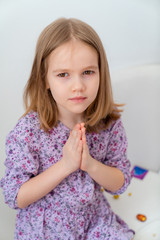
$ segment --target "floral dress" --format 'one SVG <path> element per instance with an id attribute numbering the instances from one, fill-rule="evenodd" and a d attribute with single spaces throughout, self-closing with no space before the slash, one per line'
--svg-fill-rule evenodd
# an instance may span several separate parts
<path id="1" fill-rule="evenodd" d="M 35 112 L 30 112 L 25 117 L 21 118 L 16 126 L 8 135 L 6 141 L 6 152 L 7 156 L 5 161 L 6 171 L 4 178 L 1 178 L 0 185 L 3 189 L 5 201 L 11 208 L 17 209 L 15 232 L 14 240 L 93 240 L 97 239 L 104 240 L 128 240 L 132 239 L 134 235 L 134 231 L 128 228 L 127 224 L 118 216 L 113 212 L 99 185 L 90 177 L 88 173 L 79 169 L 68 176 L 61 183 L 45 196 L 36 202 L 23 209 L 18 209 L 16 197 L 19 190 L 22 184 L 50 167 L 62 158 L 62 149 L 69 136 L 70 130 L 61 122 L 47 133 L 41 129 L 37 113 Z M 121 189 L 111 194 L 120 194 L 124 192 L 130 182 L 130 164 L 126 156 L 127 141 L 121 118 L 113 123 L 107 130 L 103 130 L 99 134 L 95 133 L 86 133 L 87 142 L 91 156 L 106 165 L 118 168 L 122 171 L 125 177 L 125 182 Z"/>

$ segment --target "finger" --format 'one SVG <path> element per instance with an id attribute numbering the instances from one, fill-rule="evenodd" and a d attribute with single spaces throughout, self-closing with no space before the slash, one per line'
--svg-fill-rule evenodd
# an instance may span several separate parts
<path id="1" fill-rule="evenodd" d="M 80 130 L 80 124 L 76 124 L 73 129 L 74 130 Z"/>
<path id="2" fill-rule="evenodd" d="M 82 140 L 80 140 L 77 148 L 77 150 L 80 154 L 82 151 L 83 145 Z"/>
<path id="3" fill-rule="evenodd" d="M 82 136 L 83 148 L 83 152 L 87 154 L 89 151 L 86 139 L 86 134 L 85 133 L 86 129 L 84 127 L 82 130 Z"/>
<path id="4" fill-rule="evenodd" d="M 71 132 L 70 130 L 70 134 L 68 139 L 70 139 L 70 140 L 74 137 L 76 137 L 77 133 L 77 129 L 75 127 Z"/>
<path id="5" fill-rule="evenodd" d="M 72 130 L 72 132 L 70 140 L 70 144 L 73 145 L 74 144 L 77 137 L 77 130 L 73 129 L 75 130 Z"/>
<path id="6" fill-rule="evenodd" d="M 86 142 L 86 137 L 85 133 L 86 129 L 83 127 L 81 131 L 82 133 L 82 141 L 85 142 Z"/>
<path id="7" fill-rule="evenodd" d="M 71 142 L 73 150 L 77 150 L 80 140 L 81 136 L 81 132 L 79 129 L 78 131 L 74 130 L 75 132 L 73 134 L 72 142 Z"/>
<path id="8" fill-rule="evenodd" d="M 76 136 L 76 130 L 72 130 L 70 133 L 69 137 L 66 143 L 68 146 L 72 147 L 73 144 L 75 140 L 74 140 Z"/>
<path id="9" fill-rule="evenodd" d="M 88 152 L 88 146 L 86 142 L 86 139 L 81 141 L 83 141 L 83 152 L 86 153 Z"/>
<path id="10" fill-rule="evenodd" d="M 84 127 L 84 123 L 81 123 L 80 126 L 82 130 Z"/>
<path id="11" fill-rule="evenodd" d="M 72 137 L 76 137 L 77 133 L 77 130 L 75 129 L 73 130 L 72 131 Z"/>

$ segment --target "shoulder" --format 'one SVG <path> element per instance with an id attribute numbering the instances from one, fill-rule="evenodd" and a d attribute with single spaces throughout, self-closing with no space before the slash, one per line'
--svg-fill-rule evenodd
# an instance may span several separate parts
<path id="1" fill-rule="evenodd" d="M 117 142 L 119 145 L 123 145 L 127 146 L 128 145 L 127 141 L 127 137 L 125 129 L 123 125 L 122 119 L 120 117 L 118 120 L 114 121 L 111 125 L 109 129 L 109 142 Z"/>
<path id="2" fill-rule="evenodd" d="M 121 117 L 118 119 L 113 121 L 110 126 L 109 129 L 110 132 L 114 131 L 115 129 L 119 130 L 123 130 L 121 129 L 125 130 L 124 129 L 123 123 Z"/>
<path id="3" fill-rule="evenodd" d="M 114 138 L 122 138 L 122 136 L 126 138 L 126 134 L 125 129 L 123 125 L 123 123 L 121 117 L 119 119 L 112 121 L 107 129 L 101 131 L 101 133 L 104 137 L 106 139 L 110 140 Z"/>
<path id="4" fill-rule="evenodd" d="M 32 127 L 30 126 L 35 127 L 40 127 L 40 124 L 37 112 L 34 112 L 32 111 L 28 113 L 24 116 L 20 118 L 16 126 L 17 128 L 17 126 L 21 127 L 19 126 L 23 127 L 21 126 L 26 127 Z"/>
<path id="5" fill-rule="evenodd" d="M 29 113 L 19 119 L 16 125 L 10 132 L 7 137 L 8 138 L 14 137 L 15 138 L 20 138 L 22 140 L 26 138 L 26 137 L 30 138 L 34 138 L 32 137 L 35 136 L 41 131 L 40 127 L 40 123 L 38 118 L 38 114 L 35 112 L 29 112 Z"/>
<path id="6" fill-rule="evenodd" d="M 126 131 L 124 130 L 126 129 L 124 129 L 121 117 L 116 120 L 113 120 L 112 123 L 111 121 L 108 127 L 101 130 L 97 133 L 96 132 L 92 132 L 87 135 L 94 136 L 92 135 L 96 136 L 94 135 L 99 136 L 103 136 L 103 137 L 107 136 L 108 137 L 116 132 Z"/>
<path id="7" fill-rule="evenodd" d="M 108 127 L 104 129 L 99 132 L 105 134 L 110 134 L 114 131 L 116 130 L 120 130 L 124 129 L 121 117 L 116 120 L 112 120 L 109 125 L 110 126 L 106 126 Z"/>

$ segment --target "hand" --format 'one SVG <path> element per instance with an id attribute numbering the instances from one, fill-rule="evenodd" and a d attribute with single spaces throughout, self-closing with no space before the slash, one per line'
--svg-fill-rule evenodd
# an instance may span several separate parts
<path id="1" fill-rule="evenodd" d="M 90 154 L 89 151 L 88 146 L 86 141 L 85 130 L 84 125 L 81 124 L 82 141 L 83 145 L 82 146 L 82 157 L 80 169 L 84 171 L 88 172 L 93 163 L 93 159 Z"/>
<path id="2" fill-rule="evenodd" d="M 82 136 L 80 128 L 80 124 L 77 124 L 74 128 L 70 134 L 70 135 L 66 143 L 63 148 L 63 155 L 62 160 L 66 169 L 71 173 L 75 171 L 80 168 L 82 156 Z"/>

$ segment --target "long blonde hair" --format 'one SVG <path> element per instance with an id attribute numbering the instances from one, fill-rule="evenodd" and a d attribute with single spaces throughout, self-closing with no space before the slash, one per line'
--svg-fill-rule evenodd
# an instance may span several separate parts
<path id="1" fill-rule="evenodd" d="M 24 93 L 24 99 L 26 110 L 25 115 L 31 111 L 36 111 L 38 114 L 41 126 L 41 128 L 47 131 L 57 125 L 58 119 L 58 111 L 56 103 L 53 98 L 51 92 L 46 87 L 46 77 L 48 69 L 47 61 L 48 57 L 52 51 L 62 44 L 67 42 L 73 38 L 77 39 L 88 44 L 93 47 L 97 51 L 98 55 L 100 78 L 100 83 L 98 92 L 95 100 L 91 104 L 84 112 L 85 122 L 86 128 L 88 132 L 97 131 L 107 128 L 112 121 L 118 119 L 120 115 L 121 110 L 117 108 L 123 105 L 114 104 L 108 64 L 104 48 L 101 41 L 99 37 L 92 27 L 85 23 L 77 19 L 70 19 L 60 18 L 49 25 L 43 30 L 39 37 L 36 48 L 35 56 L 30 76 L 27 83 Z"/>

